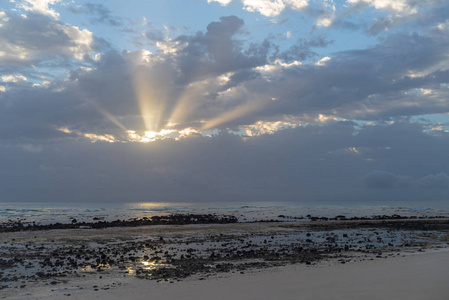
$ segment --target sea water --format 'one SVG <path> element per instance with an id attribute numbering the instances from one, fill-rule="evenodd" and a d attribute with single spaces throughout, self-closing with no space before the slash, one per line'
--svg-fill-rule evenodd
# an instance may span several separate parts
<path id="1" fill-rule="evenodd" d="M 307 220 L 307 216 L 326 217 L 330 218 L 340 215 L 348 217 L 370 217 L 378 215 L 393 215 L 425 217 L 435 216 L 440 217 L 449 217 L 449 208 L 443 203 L 438 203 L 431 206 L 426 206 L 421 203 L 395 203 L 395 205 L 382 205 L 369 203 L 337 205 L 332 204 L 294 203 L 208 203 L 167 203 L 147 202 L 145 203 L 82 203 L 73 204 L 63 203 L 0 203 L 0 224 L 11 222 L 34 223 L 44 225 L 54 223 L 71 223 L 74 219 L 78 222 L 85 222 L 127 220 L 138 218 L 176 214 L 204 214 L 233 215 L 238 218 L 239 222 L 245 222 L 275 220 L 283 221 L 294 220 L 301 218 Z"/>

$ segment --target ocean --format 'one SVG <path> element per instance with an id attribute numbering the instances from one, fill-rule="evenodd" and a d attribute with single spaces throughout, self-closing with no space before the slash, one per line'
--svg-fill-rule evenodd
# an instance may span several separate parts
<path id="1" fill-rule="evenodd" d="M 87 203 L 70 204 L 64 203 L 0 203 L 0 224 L 11 222 L 34 223 L 44 225 L 54 223 L 70 223 L 75 219 L 79 222 L 108 221 L 121 220 L 175 214 L 204 214 L 233 215 L 238 218 L 238 222 L 246 222 L 276 220 L 282 221 L 295 220 L 299 218 L 306 218 L 307 215 L 319 217 L 326 217 L 330 218 L 340 215 L 348 217 L 370 217 L 378 215 L 393 215 L 425 217 L 436 216 L 449 216 L 449 208 L 441 203 L 432 206 L 416 205 L 381 205 L 366 204 L 350 205 L 279 203 L 253 203 L 249 204 L 235 203 L 227 204 L 215 203 L 211 204 L 197 203 L 164 203 L 149 202 L 145 203 Z"/>

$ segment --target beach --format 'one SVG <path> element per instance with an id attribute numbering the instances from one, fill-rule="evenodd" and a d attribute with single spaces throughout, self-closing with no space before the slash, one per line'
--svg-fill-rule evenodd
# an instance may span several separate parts
<path id="1" fill-rule="evenodd" d="M 189 280 L 173 284 L 160 284 L 153 282 L 146 282 L 136 279 L 131 279 L 115 289 L 96 291 L 76 291 L 73 284 L 66 287 L 62 286 L 54 292 L 44 288 L 33 291 L 32 295 L 22 295 L 10 299 L 64 299 L 68 297 L 64 295 L 70 293 L 73 299 L 168 299 L 209 299 L 213 300 L 236 299 L 240 300 L 299 299 L 346 299 L 350 300 L 363 299 L 428 299 L 441 300 L 446 299 L 449 292 L 447 281 L 449 277 L 449 251 L 430 252 L 382 261 L 368 261 L 342 265 L 338 264 L 307 267 L 295 265 L 260 271 L 212 278 L 203 281 Z M 84 285 L 87 289 L 96 283 L 76 282 L 77 285 Z"/>
<path id="2" fill-rule="evenodd" d="M 383 220 L 264 222 L 213 224 L 160 225 L 95 229 L 62 229 L 0 232 L 2 270 L 0 276 L 2 282 L 1 299 L 147 299 L 340 299 L 383 299 L 387 298 L 426 299 L 444 299 L 449 291 L 446 281 L 449 275 L 448 219 L 392 219 Z"/>

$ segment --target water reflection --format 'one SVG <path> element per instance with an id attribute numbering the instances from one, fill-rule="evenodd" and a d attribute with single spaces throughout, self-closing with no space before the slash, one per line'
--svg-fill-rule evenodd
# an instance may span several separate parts
<path id="1" fill-rule="evenodd" d="M 144 261 L 142 262 L 143 266 L 143 269 L 146 270 L 153 270 L 161 268 L 165 268 L 172 267 L 168 264 L 164 264 L 152 262 Z"/>

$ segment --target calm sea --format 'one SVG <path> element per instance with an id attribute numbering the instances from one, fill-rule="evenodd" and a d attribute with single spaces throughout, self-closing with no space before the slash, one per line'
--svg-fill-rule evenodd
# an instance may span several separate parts
<path id="1" fill-rule="evenodd" d="M 97 220 L 113 221 L 118 219 L 125 220 L 135 218 L 150 217 L 156 215 L 183 214 L 193 213 L 204 214 L 234 215 L 242 222 L 249 222 L 257 220 L 287 220 L 279 216 L 296 217 L 305 217 L 309 215 L 320 217 L 334 217 L 338 215 L 344 215 L 348 217 L 370 217 L 376 215 L 388 215 L 397 214 L 405 216 L 449 216 L 449 207 L 444 203 L 425 203 L 404 203 L 392 205 L 367 203 L 361 204 L 350 203 L 343 205 L 300 203 L 244 203 L 229 203 L 225 204 L 219 203 L 208 204 L 188 203 L 159 203 L 150 202 L 146 203 L 130 203 L 122 204 L 112 203 L 88 204 L 84 203 L 74 204 L 46 203 L 0 203 L 0 223 L 15 222 L 47 224 L 52 223 L 70 223 L 74 218 L 79 222 L 91 222 Z"/>

